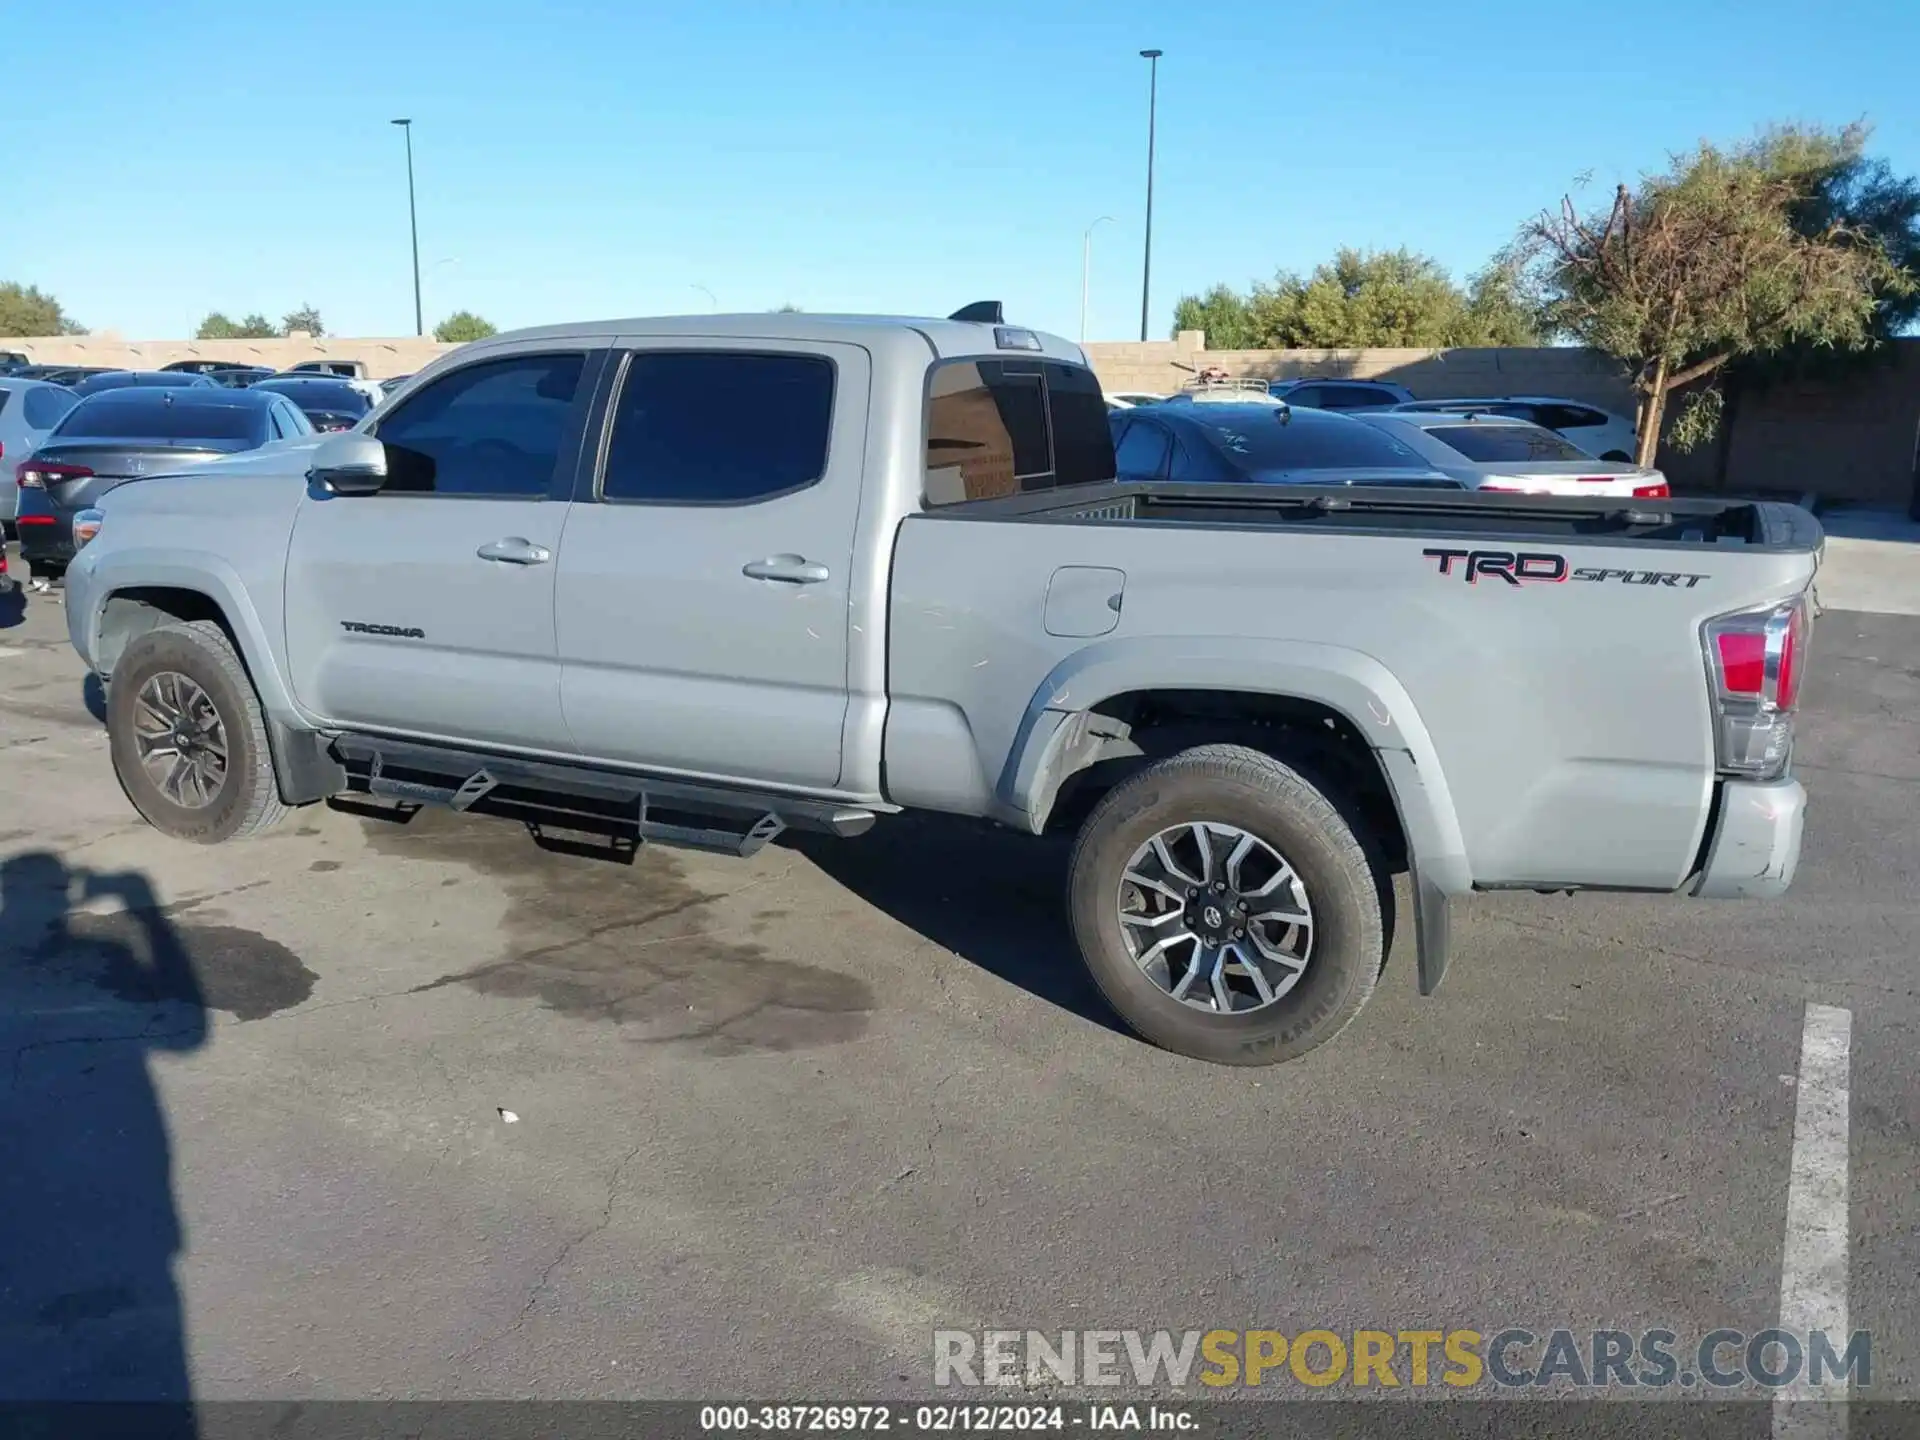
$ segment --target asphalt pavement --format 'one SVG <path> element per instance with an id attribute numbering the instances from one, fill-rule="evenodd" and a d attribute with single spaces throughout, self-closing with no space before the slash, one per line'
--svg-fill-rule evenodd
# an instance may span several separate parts
<path id="1" fill-rule="evenodd" d="M 1064 850 L 972 825 L 902 817 L 853 842 L 795 841 L 742 861 L 648 849 L 630 865 L 544 850 L 507 822 L 423 813 L 407 824 L 314 806 L 259 842 L 203 850 L 148 831 L 119 792 L 57 598 L 0 603 L 0 1397 L 156 1398 L 926 1396 L 934 1329 L 1205 1329 L 1764 1330 L 1781 1319 L 1807 1017 L 1841 1012 L 1840 1284 L 1851 1327 L 1871 1330 L 1874 1394 L 1920 1395 L 1915 955 L 1920 955 L 1920 615 L 1828 610 L 1816 629 L 1797 764 L 1813 795 L 1799 882 L 1782 902 L 1721 903 L 1616 895 L 1479 897 L 1456 914 L 1454 966 L 1439 996 L 1419 999 L 1405 926 L 1373 1005 L 1335 1044 L 1276 1070 L 1225 1070 L 1159 1053 L 1116 1029 L 1076 970 L 1060 907 Z"/>

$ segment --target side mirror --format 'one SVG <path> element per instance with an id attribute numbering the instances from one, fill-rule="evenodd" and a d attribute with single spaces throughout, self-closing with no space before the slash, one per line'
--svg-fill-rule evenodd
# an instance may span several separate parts
<path id="1" fill-rule="evenodd" d="M 381 490 L 388 480 L 386 451 L 383 442 L 372 436 L 350 431 L 331 435 L 315 448 L 308 478 L 336 495 L 371 495 Z"/>

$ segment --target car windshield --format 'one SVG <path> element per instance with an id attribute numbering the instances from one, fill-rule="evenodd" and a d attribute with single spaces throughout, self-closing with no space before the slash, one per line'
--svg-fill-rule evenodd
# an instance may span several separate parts
<path id="1" fill-rule="evenodd" d="M 241 441 L 257 443 L 264 432 L 264 412 L 251 406 L 224 405 L 121 390 L 90 398 L 75 406 L 53 432 L 59 439 L 142 439 L 204 441 L 214 443 Z"/>
<path id="2" fill-rule="evenodd" d="M 318 379 L 278 379 L 262 381 L 250 388 L 262 391 L 285 394 L 307 412 L 322 411 L 357 416 L 365 414 L 372 404 L 363 392 L 341 381 Z"/>
<path id="3" fill-rule="evenodd" d="M 1364 423 L 1304 410 L 1196 407 L 1191 418 L 1206 437 L 1241 472 L 1284 470 L 1353 468 L 1430 469 L 1413 449 Z"/>
<path id="4" fill-rule="evenodd" d="M 1428 427 L 1427 435 L 1474 461 L 1507 463 L 1533 461 L 1543 462 L 1580 461 L 1590 457 L 1555 433 L 1537 426 L 1516 424 L 1492 425 L 1464 424 Z"/>

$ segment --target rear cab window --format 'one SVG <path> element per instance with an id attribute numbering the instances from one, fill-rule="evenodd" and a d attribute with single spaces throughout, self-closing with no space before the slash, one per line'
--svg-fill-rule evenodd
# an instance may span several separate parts
<path id="1" fill-rule="evenodd" d="M 930 371 L 923 503 L 931 508 L 996 497 L 1108 481 L 1115 477 L 1114 449 L 1105 400 L 1092 370 L 1061 361 L 980 357 L 942 361 Z"/>

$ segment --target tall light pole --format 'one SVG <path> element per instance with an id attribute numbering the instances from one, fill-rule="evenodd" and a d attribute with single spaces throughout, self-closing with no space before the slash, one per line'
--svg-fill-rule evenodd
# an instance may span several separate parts
<path id="1" fill-rule="evenodd" d="M 392 119 L 392 124 L 402 128 L 406 138 L 406 146 L 410 224 L 416 317 L 416 335 L 424 335 L 419 256 L 413 161 L 411 146 L 411 118 Z"/>
<path id="2" fill-rule="evenodd" d="M 696 283 L 689 286 L 706 295 L 710 303 L 710 309 L 717 311 L 717 298 L 709 287 Z"/>
<path id="3" fill-rule="evenodd" d="M 1140 339 L 1144 343 L 1148 338 L 1151 255 L 1155 132 L 1157 103 L 1157 62 L 1164 52 L 1158 49 L 1147 49 L 1139 52 L 1140 56 L 1150 61 L 1149 145 L 1148 143 L 1145 231 Z"/>
<path id="4" fill-rule="evenodd" d="M 1100 223 L 1113 222 L 1114 216 L 1100 216 L 1089 225 L 1083 235 L 1083 273 L 1082 296 L 1080 314 L 1080 340 L 1083 345 L 1086 339 L 1088 306 L 1090 282 L 1091 237 L 1094 229 Z"/>

